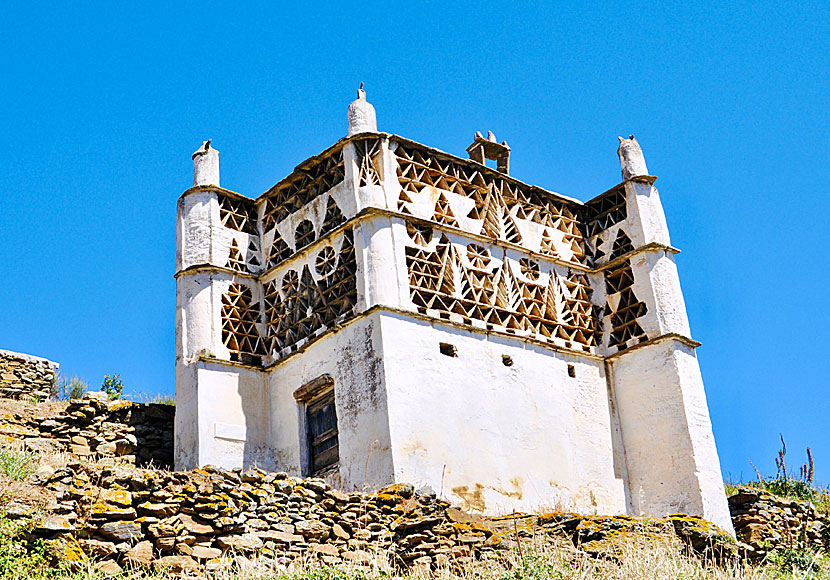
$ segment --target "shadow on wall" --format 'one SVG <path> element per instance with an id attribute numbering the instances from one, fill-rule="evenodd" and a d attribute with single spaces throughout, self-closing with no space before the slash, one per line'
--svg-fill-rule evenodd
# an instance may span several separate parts
<path id="1" fill-rule="evenodd" d="M 614 477 L 623 482 L 623 487 L 626 508 L 630 511 L 633 509 L 633 504 L 629 477 L 625 461 L 625 454 L 619 417 L 614 390 L 614 384 L 613 365 L 606 362 L 604 366 L 604 374 L 608 392 L 607 397 L 611 427 L 613 462 Z"/>
<path id="2" fill-rule="evenodd" d="M 287 469 L 287 465 L 280 465 L 278 454 L 270 445 L 269 412 L 270 405 L 267 396 L 267 373 L 256 371 L 251 371 L 251 377 L 244 377 L 237 375 L 236 391 L 241 409 L 241 413 L 243 421 L 244 441 L 242 445 L 241 466 L 245 470 L 256 466 L 266 470 Z"/>
<path id="3" fill-rule="evenodd" d="M 135 446 L 136 465 L 141 466 L 153 465 L 160 468 L 173 469 L 175 406 L 155 403 L 149 403 L 132 408 L 127 418 L 127 422 L 133 430 L 133 434 L 136 440 Z"/>

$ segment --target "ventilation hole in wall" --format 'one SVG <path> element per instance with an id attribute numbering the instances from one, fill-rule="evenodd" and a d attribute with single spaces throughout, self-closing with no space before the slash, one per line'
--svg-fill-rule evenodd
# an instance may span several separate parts
<path id="1" fill-rule="evenodd" d="M 453 345 L 449 343 L 439 343 L 439 347 L 441 354 L 452 357 L 456 357 L 458 356 L 457 352 L 457 348 Z"/>
<path id="2" fill-rule="evenodd" d="M 574 365 L 569 364 L 567 368 L 569 377 L 574 378 L 576 377 L 576 373 Z"/>
<path id="3" fill-rule="evenodd" d="M 507 355 L 502 355 L 502 362 L 505 366 L 509 367 L 513 366 L 514 362 L 511 356 Z"/>

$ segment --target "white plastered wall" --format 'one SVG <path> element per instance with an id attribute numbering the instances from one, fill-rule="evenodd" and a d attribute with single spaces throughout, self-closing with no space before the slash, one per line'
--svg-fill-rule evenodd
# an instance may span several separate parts
<path id="1" fill-rule="evenodd" d="M 430 487 L 447 500 L 473 510 L 495 513 L 538 509 L 575 510 L 585 513 L 622 513 L 626 511 L 624 475 L 619 452 L 614 443 L 614 423 L 608 397 L 603 361 L 592 358 L 564 354 L 513 338 L 463 330 L 445 324 L 410 319 L 395 313 L 383 312 L 381 322 L 390 429 L 396 481 Z M 442 341 L 457 348 L 457 357 L 444 356 L 438 349 Z M 504 366 L 503 354 L 511 357 L 513 366 Z M 574 365 L 575 379 L 568 376 L 568 364 Z"/>
<path id="2" fill-rule="evenodd" d="M 175 446 L 174 459 L 177 469 L 189 469 L 209 463 L 226 467 L 245 467 L 255 464 L 265 466 L 272 465 L 268 445 L 268 409 L 264 391 L 264 380 L 262 371 L 242 367 L 202 361 L 201 357 L 228 357 L 228 352 L 221 339 L 221 294 L 234 281 L 251 286 L 254 300 L 258 300 L 259 286 L 223 272 L 193 272 L 181 275 L 177 280 L 177 333 Z M 220 424 L 220 439 L 216 437 L 215 423 Z M 223 431 L 223 426 L 231 426 Z"/>
<path id="3" fill-rule="evenodd" d="M 694 349 L 674 339 L 667 338 L 641 348 L 636 348 L 612 358 L 609 365 L 613 374 L 614 394 L 617 406 L 629 477 L 631 508 L 634 514 L 660 516 L 678 512 L 699 514 L 730 532 L 732 527 L 702 381 Z"/>
<path id="4" fill-rule="evenodd" d="M 324 375 L 330 375 L 334 380 L 336 414 L 338 418 L 340 472 L 334 483 L 342 489 L 353 490 L 376 489 L 393 482 L 393 475 L 379 319 L 378 313 L 373 313 L 345 325 L 336 333 L 326 335 L 310 345 L 303 351 L 280 362 L 266 374 L 269 396 L 271 434 L 271 447 L 278 467 L 294 475 L 309 475 L 302 472 L 304 461 L 303 406 L 293 397 L 296 390 Z"/>
<path id="5" fill-rule="evenodd" d="M 667 334 L 677 334 L 691 339 L 691 333 L 673 252 L 660 249 L 654 249 L 632 256 L 630 260 L 631 271 L 634 277 L 633 289 L 636 296 L 647 305 L 648 312 L 638 320 L 650 339 Z"/>
<path id="6" fill-rule="evenodd" d="M 657 188 L 652 185 L 654 177 L 643 180 L 628 181 L 625 185 L 629 221 L 635 225 L 629 235 L 635 248 L 652 243 L 667 245 L 671 244 L 667 223 Z"/>
<path id="7" fill-rule="evenodd" d="M 218 202 L 215 193 L 205 190 L 187 191 L 179 198 L 177 210 L 177 250 L 176 263 L 177 271 L 196 265 L 211 263 L 212 259 L 211 253 L 213 245 L 212 234 L 212 224 L 214 220 L 214 214 L 218 214 Z"/>
<path id="8" fill-rule="evenodd" d="M 267 395 L 265 378 L 262 371 L 201 360 L 196 365 L 199 444 L 199 465 L 212 464 L 228 468 L 246 468 L 257 465 L 267 469 L 276 468 L 269 429 L 269 399 Z"/>

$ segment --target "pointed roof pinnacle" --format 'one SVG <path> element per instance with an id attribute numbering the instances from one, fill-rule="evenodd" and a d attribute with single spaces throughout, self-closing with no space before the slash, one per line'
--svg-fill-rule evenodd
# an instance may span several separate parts
<path id="1" fill-rule="evenodd" d="M 624 181 L 640 176 L 649 176 L 648 171 L 642 150 L 634 135 L 629 135 L 629 139 L 625 139 L 621 136 L 618 137 L 620 144 L 618 150 L 618 155 L 620 160 L 622 172 L 622 177 Z"/>
<path id="2" fill-rule="evenodd" d="M 220 185 L 219 176 L 219 152 L 211 146 L 212 139 L 208 139 L 193 153 L 192 157 L 194 165 L 194 186 L 212 185 L 217 187 Z"/>
<path id="3" fill-rule="evenodd" d="M 207 139 L 209 140 L 204 141 L 200 147 L 194 152 L 192 156 L 195 160 L 196 155 L 203 155 L 207 153 L 212 150 L 218 152 L 214 149 L 211 146 L 212 139 Z"/>
<path id="4" fill-rule="evenodd" d="M 368 132 L 377 132 L 376 114 L 374 108 L 366 99 L 366 93 L 364 89 L 364 84 L 362 81 L 358 93 L 358 98 L 349 105 L 348 110 L 348 131 L 347 136 L 351 136 L 359 133 Z"/>

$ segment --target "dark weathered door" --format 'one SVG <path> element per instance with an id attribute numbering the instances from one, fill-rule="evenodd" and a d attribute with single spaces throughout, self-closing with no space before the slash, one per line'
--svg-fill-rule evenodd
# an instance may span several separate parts
<path id="1" fill-rule="evenodd" d="M 312 474 L 319 474 L 336 464 L 339 460 L 337 420 L 334 399 L 334 392 L 332 391 L 311 402 L 307 409 L 307 419 L 310 455 L 310 466 Z"/>

